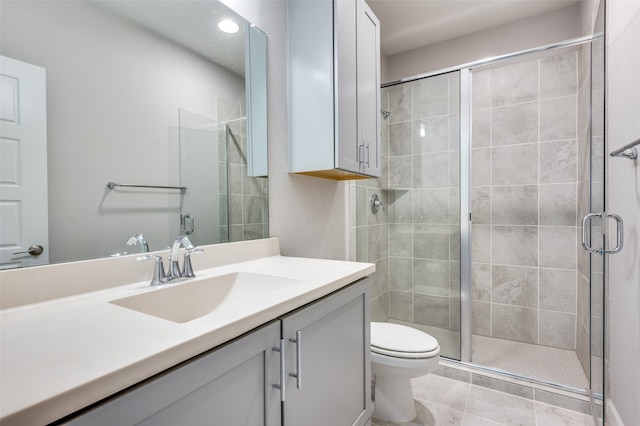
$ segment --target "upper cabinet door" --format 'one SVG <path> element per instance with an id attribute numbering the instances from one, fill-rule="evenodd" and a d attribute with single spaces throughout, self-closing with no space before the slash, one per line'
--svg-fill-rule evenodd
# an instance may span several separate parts
<path id="1" fill-rule="evenodd" d="M 356 173 L 364 173 L 363 164 L 360 160 L 358 151 L 360 143 L 357 126 L 358 118 L 358 97 L 357 60 L 357 35 L 355 23 L 357 22 L 357 10 L 355 1 L 336 0 L 334 4 L 334 32 L 335 36 L 334 55 L 336 77 L 334 86 L 336 107 L 335 114 L 336 131 L 335 136 L 335 168 Z"/>
<path id="2" fill-rule="evenodd" d="M 380 176 L 379 21 L 362 0 L 288 0 L 289 86 L 290 172 L 334 179 L 359 179 Z"/>
<path id="3" fill-rule="evenodd" d="M 365 175 L 380 177 L 381 173 L 380 136 L 381 132 L 380 121 L 381 114 L 380 87 L 380 36 L 379 21 L 365 2 L 365 0 L 357 0 L 357 51 L 358 127 L 359 143 L 365 148 L 362 160 Z"/>

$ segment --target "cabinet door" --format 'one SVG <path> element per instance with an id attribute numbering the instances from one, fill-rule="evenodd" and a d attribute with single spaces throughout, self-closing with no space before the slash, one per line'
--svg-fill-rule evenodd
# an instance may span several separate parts
<path id="1" fill-rule="evenodd" d="M 357 51 L 356 30 L 357 14 L 356 1 L 334 0 L 334 17 L 335 35 L 334 42 L 335 68 L 336 72 L 334 89 L 336 134 L 335 135 L 335 167 L 349 172 L 365 173 L 364 164 L 361 157 L 365 151 L 358 136 L 357 125 L 358 120 L 357 107 L 358 90 L 357 85 Z"/>
<path id="2" fill-rule="evenodd" d="M 357 48 L 358 128 L 358 139 L 364 150 L 363 154 L 364 173 L 370 176 L 381 177 L 381 168 L 380 120 L 381 114 L 380 91 L 380 62 L 379 21 L 365 2 L 365 0 L 357 0 Z"/>
<path id="3" fill-rule="evenodd" d="M 287 344 L 285 354 L 287 377 L 283 410 L 283 426 L 365 425 L 370 418 L 370 353 L 368 291 L 369 282 L 366 278 L 343 290 L 291 314 L 282 320 L 283 337 Z"/>
<path id="4" fill-rule="evenodd" d="M 333 4 L 331 0 L 316 1 L 288 0 L 287 5 L 288 63 L 289 78 L 288 83 L 289 147 L 290 173 L 301 173 L 334 168 L 334 145 L 335 137 L 334 116 L 334 47 Z"/>
<path id="5" fill-rule="evenodd" d="M 276 321 L 235 341 L 176 368 L 93 410 L 70 422 L 71 425 L 94 425 L 117 426 L 136 425 L 171 426 L 202 425 L 275 426 L 281 424 L 280 392 L 271 385 L 279 382 L 279 354 L 272 349 L 280 340 L 280 321 Z"/>

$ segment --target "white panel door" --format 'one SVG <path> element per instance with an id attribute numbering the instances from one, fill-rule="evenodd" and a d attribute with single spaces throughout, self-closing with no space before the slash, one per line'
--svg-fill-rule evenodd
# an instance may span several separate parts
<path id="1" fill-rule="evenodd" d="M 38 265 L 48 263 L 47 147 L 46 134 L 46 74 L 43 68 L 2 56 L 0 60 L 0 269 Z M 43 250 L 39 255 L 36 246 L 42 246 Z M 34 253 L 29 255 L 30 247 Z"/>

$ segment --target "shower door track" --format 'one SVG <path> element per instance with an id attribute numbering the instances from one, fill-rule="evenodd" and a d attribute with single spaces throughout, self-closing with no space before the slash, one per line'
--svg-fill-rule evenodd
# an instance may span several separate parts
<path id="1" fill-rule="evenodd" d="M 588 398 L 591 411 L 591 415 L 594 421 L 594 425 L 599 425 L 599 416 L 596 404 L 596 399 L 602 402 L 604 401 L 604 394 L 593 392 L 591 388 L 587 389 L 578 388 L 538 379 L 526 376 L 515 374 L 510 372 L 495 368 L 478 365 L 472 363 L 446 358 L 449 363 L 472 370 L 494 374 L 508 378 L 545 386 L 562 391 L 584 396 Z"/>
<path id="2" fill-rule="evenodd" d="M 591 399 L 597 399 L 602 401 L 604 397 L 601 393 L 594 392 L 590 389 L 579 388 L 539 379 L 510 372 L 496 368 L 471 363 L 445 357 L 446 361 L 449 363 L 472 370 L 477 370 L 481 372 L 491 373 L 497 375 L 517 380 L 528 382 L 533 384 L 542 385 L 552 388 L 575 394 L 589 397 Z"/>
<path id="3" fill-rule="evenodd" d="M 469 69 L 483 65 L 486 65 L 514 58 L 532 53 L 540 52 L 579 45 L 593 41 L 604 37 L 604 33 L 596 33 L 596 34 L 575 38 L 551 44 L 523 50 L 493 57 L 483 59 L 455 66 L 445 68 L 421 74 L 382 84 L 380 88 L 385 88 L 426 78 L 457 71 L 464 69 Z"/>

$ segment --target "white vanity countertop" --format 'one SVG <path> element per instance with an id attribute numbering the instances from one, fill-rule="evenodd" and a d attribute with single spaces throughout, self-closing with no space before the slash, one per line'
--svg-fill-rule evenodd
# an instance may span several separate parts
<path id="1" fill-rule="evenodd" d="M 0 350 L 0 422 L 4 425 L 44 424 L 57 420 L 186 360 L 243 334 L 284 314 L 326 295 L 374 272 L 374 264 L 288 257 L 276 255 L 199 270 L 194 260 L 198 277 L 239 272 L 247 272 L 287 277 L 300 280 L 283 291 L 274 291 L 258 306 L 236 305 L 224 315 L 209 315 L 184 323 L 176 323 L 115 305 L 108 301 L 146 291 L 153 291 L 148 280 L 13 307 L 0 310 L 1 343 Z"/>

